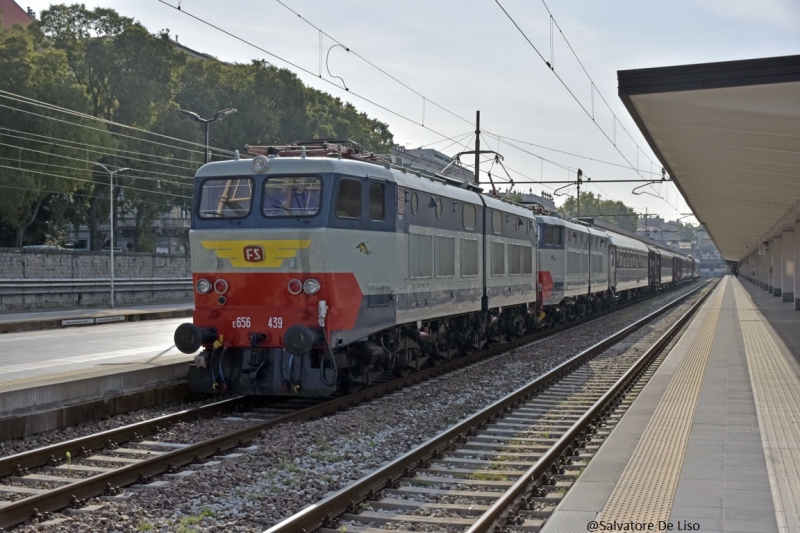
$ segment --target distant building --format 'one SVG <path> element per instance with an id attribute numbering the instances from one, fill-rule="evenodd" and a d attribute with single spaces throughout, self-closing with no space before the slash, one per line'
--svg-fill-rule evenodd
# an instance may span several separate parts
<path id="1" fill-rule="evenodd" d="M 540 205 L 546 209 L 555 212 L 556 210 L 556 206 L 554 202 L 552 194 L 545 191 L 542 191 L 539 195 L 532 193 L 530 189 L 528 193 L 518 193 L 516 194 L 512 192 L 512 196 L 519 196 L 520 203 L 527 205 L 536 204 Z"/>
<path id="2" fill-rule="evenodd" d="M 448 156 L 434 149 L 428 148 L 422 148 L 410 149 L 397 145 L 393 145 L 391 149 L 391 154 L 388 156 L 393 164 L 404 167 L 412 171 L 432 172 L 439 173 L 452 178 L 467 182 L 474 182 L 474 172 L 461 166 L 459 162 L 454 160 Z"/>
<path id="3" fill-rule="evenodd" d="M 182 254 L 187 252 L 188 232 L 191 226 L 191 212 L 176 206 L 152 222 L 150 228 L 155 232 L 155 252 L 160 253 Z M 114 240 L 115 248 L 122 252 L 133 251 L 134 235 L 136 228 L 136 213 L 123 214 L 118 212 L 118 217 L 115 222 Z M 70 233 L 71 248 L 82 250 L 88 249 L 90 240 L 89 231 L 87 225 L 81 225 Z M 98 232 L 105 235 L 103 248 L 108 249 L 110 241 L 110 225 L 107 220 L 105 223 L 98 226 Z"/>
<path id="4" fill-rule="evenodd" d="M 187 54 L 191 58 L 196 59 L 200 59 L 210 61 L 218 61 L 224 64 L 230 64 L 221 61 L 217 58 L 209 54 L 203 53 L 190 48 L 183 45 L 179 43 L 178 39 L 179 35 L 175 35 L 175 40 L 173 44 L 176 48 L 182 51 Z"/>
<path id="5" fill-rule="evenodd" d="M 36 19 L 36 14 L 29 7 L 27 10 L 23 10 L 14 0 L 0 0 L 0 11 L 2 11 L 2 25 L 4 29 L 10 28 L 15 24 L 26 26 Z"/>
<path id="6" fill-rule="evenodd" d="M 463 181 L 473 183 L 475 178 L 474 171 L 464 167 L 457 161 L 443 153 L 431 148 L 422 148 L 410 149 L 394 144 L 389 155 L 392 164 L 406 168 L 410 171 L 431 172 L 442 174 L 449 177 Z M 511 198 L 525 204 L 538 204 L 548 210 L 555 211 L 556 207 L 552 195 L 543 191 L 540 195 L 533 194 L 531 190 L 527 193 L 514 190 L 504 190 L 498 185 L 498 196 Z M 485 191 L 491 189 L 490 182 L 482 180 L 481 185 Z M 502 186 L 507 187 L 504 181 Z"/>

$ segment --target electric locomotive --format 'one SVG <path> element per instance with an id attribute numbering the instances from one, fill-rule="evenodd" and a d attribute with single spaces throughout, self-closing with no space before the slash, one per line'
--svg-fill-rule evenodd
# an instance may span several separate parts
<path id="1" fill-rule="evenodd" d="M 541 313 L 537 313 L 536 222 L 531 210 L 482 193 L 475 186 L 437 175 L 423 176 L 398 169 L 349 141 L 311 142 L 283 147 L 249 147 L 255 158 L 205 164 L 196 173 L 192 225 L 190 236 L 195 302 L 193 322 L 180 325 L 175 334 L 175 345 L 186 354 L 201 350 L 189 371 L 189 386 L 197 392 L 227 391 L 258 395 L 327 396 L 367 385 L 383 372 L 403 373 L 483 347 L 489 341 L 522 335 L 539 325 Z"/>

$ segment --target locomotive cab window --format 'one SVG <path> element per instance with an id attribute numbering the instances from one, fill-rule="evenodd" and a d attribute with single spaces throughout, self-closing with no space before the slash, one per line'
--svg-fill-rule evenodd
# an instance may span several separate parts
<path id="1" fill-rule="evenodd" d="M 303 217 L 316 215 L 319 211 L 321 194 L 321 178 L 310 176 L 288 176 L 286 177 L 276 177 L 268 178 L 264 184 L 263 202 L 262 211 L 266 217 Z"/>
<path id="2" fill-rule="evenodd" d="M 342 178 L 339 184 L 336 206 L 336 216 L 340 218 L 359 218 L 362 212 L 361 199 L 361 182 L 356 179 Z"/>
<path id="3" fill-rule="evenodd" d="M 219 179 L 209 179 L 203 182 L 200 192 L 198 204 L 198 216 L 205 219 L 222 218 L 244 218 L 250 213 L 252 201 L 253 183 L 250 178 L 221 178 Z"/>
<path id="4" fill-rule="evenodd" d="M 370 219 L 374 221 L 382 221 L 385 217 L 385 185 L 381 183 L 370 182 L 369 189 L 369 199 Z"/>

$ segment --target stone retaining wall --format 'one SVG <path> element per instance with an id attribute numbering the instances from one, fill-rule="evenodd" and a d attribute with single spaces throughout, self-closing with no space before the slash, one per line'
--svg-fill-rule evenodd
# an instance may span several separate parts
<path id="1" fill-rule="evenodd" d="M 110 254 L 106 252 L 80 252 L 56 250 L 36 250 L 0 249 L 0 312 L 17 312 L 38 309 L 52 309 L 83 306 L 108 306 L 110 298 Z M 129 253 L 114 252 L 115 274 L 115 301 L 117 305 L 142 304 L 152 302 L 188 301 L 192 299 L 191 270 L 189 256 L 169 254 Z"/>

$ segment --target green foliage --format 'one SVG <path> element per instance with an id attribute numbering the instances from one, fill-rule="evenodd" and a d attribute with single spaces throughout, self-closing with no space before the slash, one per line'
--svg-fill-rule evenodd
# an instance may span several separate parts
<path id="1" fill-rule="evenodd" d="M 202 126 L 179 115 L 177 109 L 190 110 L 205 118 L 224 108 L 235 107 L 238 113 L 209 127 L 209 145 L 240 151 L 247 145 L 282 144 L 311 138 L 349 138 L 376 152 L 388 152 L 393 139 L 387 124 L 371 118 L 340 99 L 304 85 L 294 73 L 259 60 L 241 64 L 227 64 L 215 60 L 191 58 L 173 43 L 167 30 L 151 33 L 135 20 L 107 8 L 88 9 L 84 4 L 57 4 L 42 12 L 40 21 L 0 33 L 0 89 L 79 112 L 202 145 L 205 137 Z M 26 234 L 37 242 L 63 244 L 68 229 L 85 223 L 90 228 L 91 249 L 98 250 L 107 237 L 97 229 L 109 219 L 109 175 L 94 166 L 96 161 L 113 168 L 128 167 L 132 170 L 117 176 L 115 189 L 117 214 L 136 221 L 133 236 L 136 251 L 155 251 L 155 221 L 173 208 L 190 209 L 194 169 L 202 163 L 203 148 L 167 142 L 152 142 L 152 137 L 81 117 L 20 103 L 17 109 L 0 108 L 0 245 L 21 246 Z M 24 132 L 26 138 L 9 140 L 5 133 Z M 34 134 L 55 139 L 49 143 Z"/>
<path id="2" fill-rule="evenodd" d="M 35 220 L 44 201 L 54 194 L 71 194 L 91 178 L 91 172 L 83 160 L 85 152 L 74 147 L 74 143 L 104 144 L 100 132 L 86 128 L 91 121 L 81 118 L 74 118 L 72 123 L 49 120 L 48 117 L 63 117 L 58 112 L 20 102 L 0 108 L 0 210 L 4 224 L 13 230 L 13 235 L 5 235 L 3 244 L 22 246 L 24 232 Z M 81 88 L 71 75 L 64 52 L 47 47 L 36 29 L 15 28 L 0 35 L 0 90 L 6 91 L 83 112 L 88 111 L 88 102 Z"/>
<path id="3" fill-rule="evenodd" d="M 574 217 L 590 217 L 599 219 L 629 231 L 635 232 L 637 228 L 638 216 L 634 209 L 627 206 L 622 201 L 604 200 L 590 192 L 580 192 L 580 213 L 578 213 L 578 206 L 576 198 L 572 197 L 568 198 L 557 210 L 561 214 Z"/>

